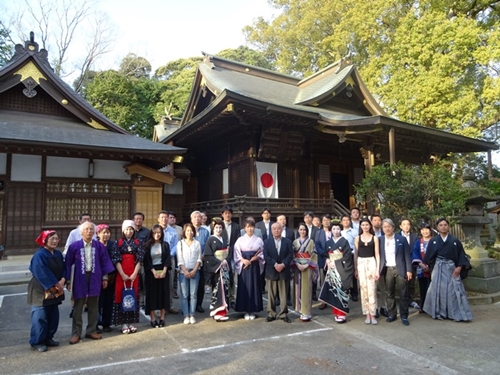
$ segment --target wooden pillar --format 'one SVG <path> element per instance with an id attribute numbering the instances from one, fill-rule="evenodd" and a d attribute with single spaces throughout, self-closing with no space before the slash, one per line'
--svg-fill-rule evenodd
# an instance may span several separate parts
<path id="1" fill-rule="evenodd" d="M 391 128 L 389 132 L 389 140 L 388 138 L 389 145 L 389 149 L 390 165 L 394 165 L 396 163 L 395 148 L 395 143 L 394 128 Z"/>

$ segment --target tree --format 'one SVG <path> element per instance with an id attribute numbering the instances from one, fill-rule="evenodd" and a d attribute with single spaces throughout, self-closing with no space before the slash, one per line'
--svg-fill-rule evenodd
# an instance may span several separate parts
<path id="1" fill-rule="evenodd" d="M 366 173 L 365 177 L 360 184 L 354 187 L 359 200 L 372 203 L 379 208 L 382 216 L 391 218 L 397 223 L 404 217 L 409 218 L 415 224 L 425 221 L 429 222 L 433 221 L 438 217 L 452 217 L 457 216 L 464 212 L 467 193 L 461 186 L 461 180 L 452 173 L 450 164 L 442 162 L 435 165 L 404 165 L 401 161 L 394 165 L 387 164 L 374 166 L 371 171 Z"/>
<path id="2" fill-rule="evenodd" d="M 159 100 L 159 86 L 158 82 L 147 77 L 137 78 L 133 76 L 127 76 L 119 72 L 111 70 L 98 73 L 89 81 L 85 85 L 85 91 L 84 96 L 88 102 L 115 123 L 133 134 L 146 138 L 151 139 L 153 134 L 153 129 L 157 122 L 153 116 L 155 105 Z"/>
<path id="3" fill-rule="evenodd" d="M 277 17 L 269 21 L 260 18 L 251 26 L 245 28 L 246 38 L 284 73 L 310 75 L 339 58 L 348 56 L 358 67 L 368 86 L 388 113 L 404 121 L 449 131 L 473 137 L 480 137 L 483 131 L 500 122 L 500 76 L 500 31 L 497 26 L 500 15 L 500 8 L 497 1 L 460 1 L 452 2 L 441 0 L 397 0 L 389 2 L 382 0 L 365 1 L 356 0 L 271 0 L 272 5 L 281 12 Z"/>
<path id="4" fill-rule="evenodd" d="M 74 82 L 75 91 L 80 91 L 88 73 L 99 58 L 111 50 L 114 39 L 114 29 L 105 13 L 97 11 L 95 7 L 97 0 L 84 0 L 76 2 L 69 0 L 25 0 L 23 4 L 14 11 L 12 24 L 21 41 L 27 40 L 29 33 L 35 25 L 36 42 L 43 48 L 49 51 L 49 55 L 52 59 L 51 64 L 56 74 L 63 78 L 77 74 L 79 78 Z M 83 54 L 79 54 L 79 49 L 83 50 Z"/>
<path id="5" fill-rule="evenodd" d="M 0 67 L 9 61 L 13 54 L 14 48 L 14 44 L 11 39 L 9 30 L 5 27 L 2 21 L 0 21 Z"/>

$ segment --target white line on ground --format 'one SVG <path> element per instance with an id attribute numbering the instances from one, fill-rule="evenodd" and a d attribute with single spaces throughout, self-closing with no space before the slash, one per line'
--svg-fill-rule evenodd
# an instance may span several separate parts
<path id="1" fill-rule="evenodd" d="M 351 335 L 373 345 L 405 360 L 411 361 L 420 366 L 423 366 L 428 369 L 436 372 L 442 375 L 454 375 L 459 374 L 459 372 L 446 366 L 440 364 L 403 348 L 396 346 L 369 334 L 363 332 L 356 329 L 351 326 L 347 327 L 346 325 L 340 325 L 337 329 L 343 331 L 343 333 Z"/>
<path id="2" fill-rule="evenodd" d="M 17 293 L 4 295 L 0 295 L 0 309 L 2 306 L 4 297 L 18 296 L 27 295 L 27 292 L 22 292 L 24 293 Z"/>

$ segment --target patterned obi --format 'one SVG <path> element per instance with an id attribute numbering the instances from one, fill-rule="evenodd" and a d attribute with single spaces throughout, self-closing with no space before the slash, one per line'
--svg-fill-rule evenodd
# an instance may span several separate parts
<path id="1" fill-rule="evenodd" d="M 295 262 L 298 264 L 308 264 L 311 256 L 310 255 L 309 253 L 305 252 L 295 252 Z"/>
<path id="2" fill-rule="evenodd" d="M 225 260 L 228 256 L 228 249 L 226 248 L 224 249 L 216 250 L 214 254 L 214 255 L 217 259 L 221 261 Z"/>
<path id="3" fill-rule="evenodd" d="M 334 262 L 335 261 L 343 258 L 343 253 L 337 249 L 338 250 L 330 251 L 329 252 L 329 257 L 330 261 Z"/>

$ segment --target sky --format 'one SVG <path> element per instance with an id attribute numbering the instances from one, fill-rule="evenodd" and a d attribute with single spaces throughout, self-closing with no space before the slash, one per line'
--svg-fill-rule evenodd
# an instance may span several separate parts
<path id="1" fill-rule="evenodd" d="M 109 15 L 112 22 L 117 26 L 118 36 L 114 50 L 105 60 L 110 64 L 118 64 L 129 51 L 147 59 L 154 69 L 176 59 L 199 56 L 204 52 L 215 54 L 226 48 L 236 48 L 241 45 L 245 45 L 245 39 L 241 29 L 247 25 L 251 25 L 259 16 L 270 19 L 277 11 L 269 6 L 267 0 L 212 0 L 208 1 L 192 0 L 100 0 L 100 8 Z"/>

